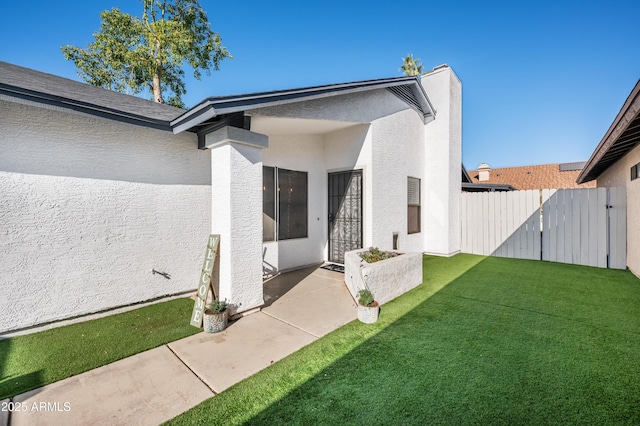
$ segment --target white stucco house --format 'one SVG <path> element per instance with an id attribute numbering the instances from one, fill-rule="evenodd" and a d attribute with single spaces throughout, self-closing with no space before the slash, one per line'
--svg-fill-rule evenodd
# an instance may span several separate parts
<path id="1" fill-rule="evenodd" d="M 186 111 L 6 63 L 0 62 L 0 307 L 0 333 L 192 291 L 197 286 L 208 234 L 220 234 L 219 295 L 231 302 L 233 314 L 249 313 L 263 305 L 263 275 L 325 262 L 343 263 L 345 250 L 371 246 L 444 255 L 457 254 L 460 242 L 461 84 L 451 68 L 442 65 L 421 78 L 400 77 L 234 96 L 210 97 Z"/>
<path id="2" fill-rule="evenodd" d="M 594 151 L 577 179 L 577 183 L 581 184 L 589 181 L 596 180 L 597 187 L 615 187 L 624 188 L 626 192 L 626 202 L 627 258 L 626 265 L 636 276 L 640 277 L 640 81 L 638 81 L 628 97 L 606 133 Z"/>

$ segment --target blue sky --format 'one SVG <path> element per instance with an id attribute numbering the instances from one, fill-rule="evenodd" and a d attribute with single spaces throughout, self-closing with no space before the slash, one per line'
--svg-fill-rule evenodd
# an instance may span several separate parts
<path id="1" fill-rule="evenodd" d="M 190 107 L 205 97 L 399 76 L 403 56 L 410 53 L 422 60 L 426 69 L 445 63 L 452 67 L 463 83 L 463 160 L 467 169 L 475 169 L 481 161 L 500 167 L 586 160 L 601 139 L 640 76 L 640 1 L 478 1 L 318 1 L 225 1 L 201 0 L 214 30 L 219 33 L 234 59 L 221 63 L 221 70 L 199 81 L 189 78 L 185 103 Z M 137 0 L 52 0 L 8 1 L 0 2 L 0 60 L 78 80 L 74 65 L 64 59 L 59 47 L 66 44 L 86 47 L 99 27 L 99 12 L 115 7 L 140 16 L 142 4 Z"/>

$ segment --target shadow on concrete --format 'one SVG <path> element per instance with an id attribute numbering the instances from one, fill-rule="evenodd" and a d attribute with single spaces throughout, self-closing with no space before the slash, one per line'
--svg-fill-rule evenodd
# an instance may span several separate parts
<path id="1" fill-rule="evenodd" d="M 265 281 L 263 287 L 264 303 L 263 308 L 269 307 L 275 302 L 291 290 L 299 283 L 308 276 L 312 274 L 320 266 L 317 265 L 293 271 L 282 273 L 271 278 Z"/>

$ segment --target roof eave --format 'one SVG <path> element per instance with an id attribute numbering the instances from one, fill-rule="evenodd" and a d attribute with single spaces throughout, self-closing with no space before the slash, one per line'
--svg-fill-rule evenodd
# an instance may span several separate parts
<path id="1" fill-rule="evenodd" d="M 179 133 L 190 129 L 214 117 L 253 109 L 319 99 L 337 95 L 351 94 L 376 89 L 381 89 L 408 84 L 412 86 L 413 92 L 422 109 L 421 115 L 424 123 L 433 119 L 435 115 L 433 107 L 417 77 L 399 77 L 395 78 L 362 81 L 304 88 L 243 95 L 208 98 L 170 122 L 174 133 Z"/>
<path id="2" fill-rule="evenodd" d="M 619 112 L 602 139 L 594 151 L 576 180 L 577 184 L 581 184 L 596 179 L 605 170 L 598 172 L 594 171 L 598 164 L 611 148 L 637 115 L 640 108 L 640 79 L 633 89 Z M 617 158 L 620 158 L 626 154 L 627 150 Z"/>
<path id="3" fill-rule="evenodd" d="M 170 122 L 151 118 L 81 101 L 18 87 L 6 84 L 0 83 L 0 94 L 11 97 L 41 104 L 68 109 L 125 123 L 139 125 L 165 131 L 171 131 Z"/>

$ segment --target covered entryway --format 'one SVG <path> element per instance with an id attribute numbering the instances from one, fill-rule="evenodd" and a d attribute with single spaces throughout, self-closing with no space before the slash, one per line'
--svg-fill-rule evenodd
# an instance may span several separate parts
<path id="1" fill-rule="evenodd" d="M 368 245 L 387 245 L 383 237 L 405 227 L 405 193 L 394 189 L 407 182 L 404 168 L 414 170 L 416 175 L 424 178 L 425 125 L 435 119 L 435 112 L 420 79 L 415 77 L 399 77 L 251 94 L 210 98 L 171 122 L 174 134 L 188 131 L 198 133 L 198 148 L 211 150 L 212 232 L 220 235 L 220 298 L 226 298 L 233 307 L 232 313 L 248 312 L 264 304 L 263 277 L 329 261 L 344 263 L 344 252 Z M 378 226 L 373 223 L 374 199 L 378 210 L 398 209 L 398 214 Z M 448 69 L 432 74 L 441 76 L 430 85 L 434 91 L 450 87 L 453 80 Z M 407 247 L 423 248 L 423 236 L 415 236 Z M 373 155 L 380 150 L 385 155 Z M 363 186 L 368 196 L 363 197 Z M 264 179 L 272 174 L 274 179 Z"/>
<path id="2" fill-rule="evenodd" d="M 363 206 L 362 201 L 363 181 L 362 170 L 344 171 L 328 174 L 328 209 L 329 231 L 328 242 L 329 250 L 328 261 L 343 264 L 345 252 L 363 247 Z"/>

